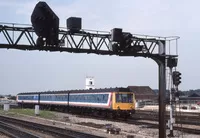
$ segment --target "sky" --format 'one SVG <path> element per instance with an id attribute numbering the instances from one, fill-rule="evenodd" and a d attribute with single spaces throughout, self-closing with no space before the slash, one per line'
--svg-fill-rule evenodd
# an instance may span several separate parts
<path id="1" fill-rule="evenodd" d="M 200 77 L 199 71 L 200 67 L 198 60 L 200 57 L 199 51 L 200 21 L 199 15 L 200 11 L 199 5 L 200 1 L 196 0 L 189 1 L 185 0 L 170 0 L 166 1 L 156 0 L 149 1 L 145 0 L 62 0 L 45 0 L 52 10 L 57 14 L 60 19 L 60 26 L 66 26 L 66 19 L 73 16 L 82 18 L 82 28 L 96 30 L 109 31 L 115 28 L 123 28 L 123 31 L 127 31 L 136 34 L 140 34 L 162 36 L 179 36 L 178 45 L 178 65 L 177 69 L 182 73 L 182 83 L 179 85 L 181 90 L 197 89 L 200 88 L 198 81 Z M 139 57 L 130 57 L 104 56 L 92 54 L 79 54 L 37 51 L 27 51 L 0 49 L 0 94 L 16 94 L 20 92 L 42 91 L 53 90 L 85 89 L 85 76 L 95 76 L 95 88 L 126 87 L 131 85 L 138 86 L 149 86 L 153 89 L 158 89 L 158 66 L 152 59 Z M 8 0 L 0 2 L 0 22 L 16 23 L 31 24 L 30 18 L 33 10 L 39 0 Z M 177 48 L 173 47 L 171 52 L 174 53 Z M 0 41 L 2 36 L 0 32 Z"/>

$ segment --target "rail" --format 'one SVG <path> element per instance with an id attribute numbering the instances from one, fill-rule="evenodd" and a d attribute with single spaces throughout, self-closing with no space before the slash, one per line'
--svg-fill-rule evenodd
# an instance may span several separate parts
<path id="1" fill-rule="evenodd" d="M 72 130 L 73 129 L 69 129 L 65 128 L 65 129 L 52 126 L 41 124 L 36 123 L 28 121 L 20 120 L 21 119 L 16 119 L 12 117 L 9 117 L 3 116 L 1 114 L 0 119 L 2 122 L 6 122 L 17 126 L 22 126 L 29 129 L 38 130 L 43 131 L 43 132 L 48 134 L 49 133 L 55 136 L 71 138 L 101 138 L 103 137 L 93 135 L 91 134 L 86 133 Z M 33 138 L 31 137 L 25 137 L 28 138 Z"/>
<path id="2" fill-rule="evenodd" d="M 19 127 L 6 123 L 2 121 L 0 121 L 0 132 L 1 132 L 10 137 L 15 138 L 40 138 L 40 137 L 36 135 L 25 130 L 19 128 Z"/>

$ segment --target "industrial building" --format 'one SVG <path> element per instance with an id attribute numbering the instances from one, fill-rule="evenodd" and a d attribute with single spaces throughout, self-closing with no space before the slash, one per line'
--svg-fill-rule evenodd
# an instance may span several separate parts
<path id="1" fill-rule="evenodd" d="M 148 86 L 128 86 L 129 89 L 133 92 L 134 92 L 136 101 L 137 107 L 141 107 L 145 105 L 158 105 L 158 97 L 154 91 Z"/>

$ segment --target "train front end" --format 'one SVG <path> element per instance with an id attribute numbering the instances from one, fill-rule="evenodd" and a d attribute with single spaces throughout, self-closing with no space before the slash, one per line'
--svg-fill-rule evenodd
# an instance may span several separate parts
<path id="1" fill-rule="evenodd" d="M 135 113 L 135 97 L 134 93 L 130 92 L 115 92 L 113 95 L 112 103 L 113 107 L 113 109 L 119 117 L 120 116 L 126 117 L 130 116 L 130 115 Z"/>

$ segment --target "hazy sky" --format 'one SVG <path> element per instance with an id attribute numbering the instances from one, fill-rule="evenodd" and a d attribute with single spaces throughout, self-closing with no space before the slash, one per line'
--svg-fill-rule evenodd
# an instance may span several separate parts
<path id="1" fill-rule="evenodd" d="M 113 28 L 118 27 L 123 28 L 124 31 L 128 31 L 135 34 L 157 35 L 166 36 L 181 36 L 178 45 L 179 62 L 178 68 L 182 73 L 182 82 L 179 89 L 186 90 L 200 88 L 199 83 L 199 77 L 200 64 L 197 60 L 200 58 L 199 49 L 200 25 L 199 8 L 200 0 L 194 0 L 190 1 L 186 0 L 167 0 L 169 1 L 153 0 L 149 1 L 145 0 L 50 0 L 46 1 L 48 4 L 60 18 L 60 26 L 66 26 L 66 19 L 71 16 L 75 16 L 82 17 L 82 28 L 98 30 L 109 31 Z M 10 50 L 4 49 L 0 49 L 0 94 L 16 94 L 20 92 L 33 91 L 37 91 L 75 89 L 81 89 L 85 87 L 85 79 L 86 75 L 95 76 L 95 85 L 97 88 L 114 87 L 126 87 L 129 85 L 136 85 L 149 86 L 152 88 L 158 88 L 158 68 L 156 63 L 150 59 L 129 57 L 103 56 L 92 54 L 80 54 L 62 53 L 56 52 L 52 53 L 48 52 Z M 30 24 L 30 16 L 34 7 L 38 0 L 9 0 L 0 2 L 0 22 L 8 22 L 25 23 Z"/>

